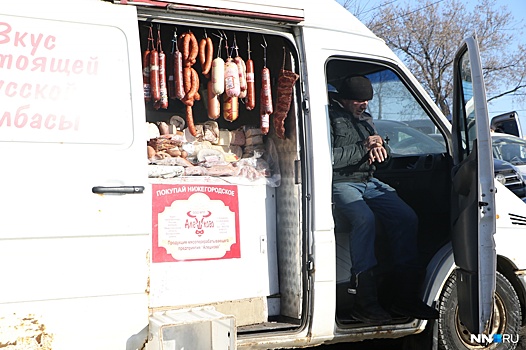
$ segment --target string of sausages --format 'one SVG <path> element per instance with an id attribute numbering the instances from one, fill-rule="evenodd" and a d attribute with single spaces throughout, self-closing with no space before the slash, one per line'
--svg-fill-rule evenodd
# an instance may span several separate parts
<path id="1" fill-rule="evenodd" d="M 160 24 L 157 29 L 157 36 L 155 40 L 152 26 L 150 24 L 147 41 L 147 47 L 143 54 L 143 78 L 144 98 L 146 103 L 152 103 L 155 109 L 167 109 L 169 100 L 180 100 L 186 107 L 186 124 L 190 133 L 195 136 L 197 132 L 194 121 L 192 108 L 195 102 L 202 99 L 199 92 L 200 82 L 200 75 L 209 81 L 205 82 L 207 91 L 206 102 L 208 118 L 214 120 L 220 118 L 222 109 L 224 119 L 231 122 L 237 120 L 239 116 L 239 105 L 242 100 L 247 110 L 252 110 L 256 107 L 254 62 L 251 57 L 250 34 L 247 34 L 247 53 L 248 57 L 246 61 L 240 56 L 235 33 L 230 48 L 228 44 L 228 37 L 224 31 L 214 35 L 219 38 L 216 57 L 214 59 L 214 45 L 211 37 L 204 30 L 204 37 L 198 40 L 193 32 L 189 30 L 179 35 L 176 28 L 173 33 L 172 48 L 168 58 L 163 51 L 161 41 Z M 266 56 L 267 44 L 263 35 L 263 67 L 261 71 L 260 108 L 260 127 L 263 134 L 268 134 L 270 125 L 270 117 L 273 113 L 270 71 L 266 64 Z M 226 60 L 222 59 L 222 46 L 223 42 L 226 52 Z M 200 74 L 194 67 L 198 60 L 201 67 Z"/>

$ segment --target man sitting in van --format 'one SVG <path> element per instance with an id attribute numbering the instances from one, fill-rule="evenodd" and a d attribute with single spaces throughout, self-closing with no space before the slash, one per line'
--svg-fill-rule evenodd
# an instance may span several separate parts
<path id="1" fill-rule="evenodd" d="M 356 319 L 368 323 L 383 323 L 391 321 L 391 315 L 379 304 L 375 271 L 377 264 L 375 252 L 376 222 L 377 218 L 384 228 L 393 260 L 394 285 L 390 287 L 393 297 L 389 310 L 394 314 L 421 319 L 438 319 L 438 311 L 424 303 L 419 296 L 419 289 L 423 276 L 423 269 L 417 265 L 417 241 L 418 219 L 413 209 L 401 199 L 393 188 L 374 177 L 375 165 L 387 160 L 388 152 L 383 139 L 375 131 L 371 117 L 366 111 L 369 102 L 373 97 L 373 89 L 370 80 L 363 76 L 351 76 L 344 79 L 333 99 L 330 114 L 333 151 L 333 176 L 332 195 L 336 213 L 346 219 L 350 227 L 349 238 L 351 262 L 351 284 L 355 293 L 355 300 L 351 316 Z"/>

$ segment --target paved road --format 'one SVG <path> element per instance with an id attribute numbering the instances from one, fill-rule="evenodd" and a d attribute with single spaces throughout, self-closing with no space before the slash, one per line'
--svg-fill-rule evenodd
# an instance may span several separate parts
<path id="1" fill-rule="evenodd" d="M 338 344 L 317 347 L 313 349 L 326 350 L 403 350 L 402 339 L 396 339 L 392 340 L 376 340 L 366 341 L 354 343 Z M 521 331 L 519 344 L 515 350 L 526 350 L 526 327 L 523 327 Z M 413 349 L 416 350 L 426 350 L 424 349 Z"/>

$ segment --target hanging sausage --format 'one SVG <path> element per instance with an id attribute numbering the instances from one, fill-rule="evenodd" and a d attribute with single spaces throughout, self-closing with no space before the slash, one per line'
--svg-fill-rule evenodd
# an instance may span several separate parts
<path id="1" fill-rule="evenodd" d="M 272 100 L 270 71 L 266 64 L 266 56 L 267 44 L 265 38 L 263 37 L 264 44 L 262 44 L 263 50 L 263 60 L 264 64 L 261 73 L 261 80 L 260 103 L 260 127 L 263 134 L 265 135 L 269 132 L 270 122 L 270 116 L 273 112 Z"/>
<path id="2" fill-rule="evenodd" d="M 277 90 L 277 100 L 276 110 L 274 114 L 274 126 L 277 136 L 282 139 L 285 139 L 285 131 L 284 122 L 288 114 L 292 100 L 293 88 L 295 83 L 299 77 L 299 75 L 289 70 L 285 70 L 285 65 L 286 51 L 284 46 L 284 54 L 282 67 L 278 75 Z"/>
<path id="3" fill-rule="evenodd" d="M 248 53 L 248 58 L 246 62 L 246 74 L 247 92 L 245 100 L 245 106 L 247 110 L 254 110 L 256 101 L 255 94 L 255 83 L 254 64 L 251 58 L 250 41 L 250 33 L 247 37 Z"/>

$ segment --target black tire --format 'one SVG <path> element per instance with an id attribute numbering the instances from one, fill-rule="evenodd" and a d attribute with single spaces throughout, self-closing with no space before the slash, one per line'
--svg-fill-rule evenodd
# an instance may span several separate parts
<path id="1" fill-rule="evenodd" d="M 473 350 L 478 349 L 507 350 L 511 350 L 516 348 L 517 344 L 510 342 L 493 343 L 487 346 L 483 346 L 476 343 L 470 342 L 470 333 L 461 323 L 457 315 L 457 292 L 456 275 L 454 272 L 447 280 L 439 300 L 439 307 L 440 317 L 438 321 L 438 348 L 442 350 L 461 350 L 466 349 Z M 496 277 L 496 294 L 494 310 L 495 319 L 493 320 L 491 334 L 507 334 L 512 336 L 511 339 L 516 341 L 520 332 L 521 324 L 521 312 L 520 303 L 516 293 L 511 284 L 503 275 L 497 272 Z"/>

